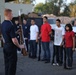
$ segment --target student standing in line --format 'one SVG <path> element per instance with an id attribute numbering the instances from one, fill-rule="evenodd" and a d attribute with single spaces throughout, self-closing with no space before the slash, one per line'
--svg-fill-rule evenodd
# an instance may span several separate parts
<path id="1" fill-rule="evenodd" d="M 15 22 L 14 27 L 16 35 L 16 37 L 20 45 L 20 37 L 19 33 L 20 27 L 18 19 L 16 19 Z M 21 53 L 21 49 L 19 48 L 17 48 L 17 53 Z"/>
<path id="2" fill-rule="evenodd" d="M 65 43 L 65 50 L 67 61 L 67 66 L 65 63 L 64 68 L 67 69 L 72 69 L 73 59 L 73 52 L 75 49 L 75 34 L 72 30 L 72 28 L 71 24 L 67 24 L 65 27 L 66 32 L 64 37 Z"/>
<path id="3" fill-rule="evenodd" d="M 63 46 L 62 42 L 64 37 L 65 31 L 65 30 L 62 26 L 61 28 L 61 23 L 60 19 L 57 19 L 56 21 L 56 25 L 57 25 L 54 30 L 55 31 L 54 42 L 54 49 L 53 54 L 52 65 L 58 65 L 56 66 L 60 65 L 60 67 L 63 63 Z M 55 55 L 56 57 L 56 64 L 54 60 L 55 59 Z"/>
<path id="4" fill-rule="evenodd" d="M 30 27 L 31 26 L 27 25 L 27 20 L 25 18 L 23 21 L 23 32 L 26 45 L 27 49 L 27 53 L 28 51 L 28 43 L 29 39 Z"/>
<path id="5" fill-rule="evenodd" d="M 43 17 L 43 21 L 44 23 L 41 27 L 41 32 L 40 37 L 41 35 L 42 46 L 44 51 L 44 55 L 42 61 L 45 61 L 45 63 L 50 63 L 50 51 L 49 47 L 50 39 L 51 32 L 52 30 L 50 24 L 48 23 L 48 19 L 45 15 L 45 17 Z"/>
<path id="6" fill-rule="evenodd" d="M 30 33 L 30 48 L 29 57 L 32 57 L 33 59 L 37 57 L 37 49 L 38 37 L 39 31 L 38 27 L 35 23 L 35 20 L 33 19 L 31 20 Z"/>

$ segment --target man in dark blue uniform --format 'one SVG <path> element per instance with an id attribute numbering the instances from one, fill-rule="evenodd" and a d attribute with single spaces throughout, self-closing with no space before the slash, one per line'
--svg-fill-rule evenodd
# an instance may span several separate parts
<path id="1" fill-rule="evenodd" d="M 17 17 L 15 20 L 15 25 L 14 25 L 16 36 L 17 39 L 20 44 L 20 37 L 19 33 L 20 27 L 19 22 Z M 21 53 L 20 48 L 17 48 L 17 52 Z"/>
<path id="2" fill-rule="evenodd" d="M 5 9 L 4 13 L 5 19 L 2 24 L 2 33 L 4 40 L 4 44 L 5 42 L 3 49 L 4 55 L 5 69 L 5 75 L 15 75 L 16 74 L 16 70 L 17 58 L 17 48 L 16 50 L 17 47 L 22 48 L 24 48 L 24 45 L 19 45 L 18 40 L 17 41 L 16 37 L 13 24 L 11 21 L 12 19 L 12 10 L 8 9 Z"/>
<path id="3" fill-rule="evenodd" d="M 18 31 L 20 28 L 18 19 L 15 20 L 15 26 L 14 24 L 16 36 L 19 41 L 19 37 L 20 37 L 18 33 Z"/>
<path id="4" fill-rule="evenodd" d="M 27 53 L 28 51 L 28 44 L 30 33 L 29 35 L 30 31 L 30 27 L 31 26 L 27 25 L 27 20 L 25 18 L 23 21 L 23 32 L 26 45 L 27 49 Z"/>

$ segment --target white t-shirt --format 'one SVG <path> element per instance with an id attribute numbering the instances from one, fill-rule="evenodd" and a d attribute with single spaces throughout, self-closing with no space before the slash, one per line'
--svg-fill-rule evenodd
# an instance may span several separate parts
<path id="1" fill-rule="evenodd" d="M 62 42 L 63 38 L 63 35 L 65 35 L 65 32 L 64 27 L 58 27 L 56 26 L 54 30 L 55 30 L 55 34 L 54 41 L 54 45 L 60 46 Z"/>
<path id="2" fill-rule="evenodd" d="M 31 25 L 30 30 L 30 40 L 36 40 L 37 36 L 38 31 L 39 33 L 38 26 L 36 25 Z"/>

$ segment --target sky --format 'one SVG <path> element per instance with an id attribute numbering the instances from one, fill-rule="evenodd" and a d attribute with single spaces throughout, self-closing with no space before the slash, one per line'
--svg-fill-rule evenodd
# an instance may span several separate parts
<path id="1" fill-rule="evenodd" d="M 36 0 L 36 4 L 41 3 L 41 2 L 45 3 L 45 0 Z M 69 3 L 74 0 L 67 0 L 67 3 Z"/>
<path id="2" fill-rule="evenodd" d="M 41 2 L 45 3 L 45 0 L 36 0 L 36 4 L 41 3 Z"/>

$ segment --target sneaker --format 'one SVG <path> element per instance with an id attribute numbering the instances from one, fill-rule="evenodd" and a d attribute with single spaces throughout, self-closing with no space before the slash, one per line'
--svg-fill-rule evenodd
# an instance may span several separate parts
<path id="1" fill-rule="evenodd" d="M 59 64 L 59 66 L 62 66 L 62 64 Z"/>
<path id="2" fill-rule="evenodd" d="M 56 63 L 57 66 L 60 66 L 58 65 L 60 64 Z"/>
<path id="3" fill-rule="evenodd" d="M 55 66 L 57 64 L 54 63 L 51 65 Z"/>
<path id="4" fill-rule="evenodd" d="M 68 70 L 71 70 L 73 68 L 71 67 L 67 67 Z"/>

